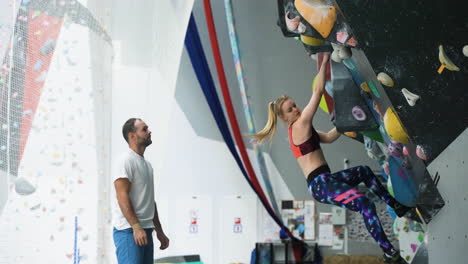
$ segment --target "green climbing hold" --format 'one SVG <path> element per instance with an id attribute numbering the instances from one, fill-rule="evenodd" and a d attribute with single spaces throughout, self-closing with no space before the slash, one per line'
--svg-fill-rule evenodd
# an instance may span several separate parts
<path id="1" fill-rule="evenodd" d="M 361 131 L 360 133 L 365 136 L 368 137 L 373 140 L 382 143 L 384 143 L 383 137 L 378 129 L 374 129 L 376 130 L 365 131 Z"/>
<path id="2" fill-rule="evenodd" d="M 419 234 L 418 238 L 419 242 L 421 242 L 422 243 L 424 239 L 424 238 L 423 234 Z"/>
<path id="3" fill-rule="evenodd" d="M 380 95 L 377 89 L 377 88 L 372 80 L 368 82 L 370 87 L 372 91 L 376 97 L 380 98 Z"/>

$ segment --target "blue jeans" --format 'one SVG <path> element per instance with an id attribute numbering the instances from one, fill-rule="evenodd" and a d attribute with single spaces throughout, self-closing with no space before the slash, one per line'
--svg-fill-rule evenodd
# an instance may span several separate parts
<path id="1" fill-rule="evenodd" d="M 120 230 L 113 228 L 113 235 L 114 243 L 116 248 L 116 252 L 118 264 L 153 264 L 153 244 L 152 233 L 153 229 L 145 229 L 147 236 L 148 244 L 145 246 L 138 246 L 135 242 L 133 235 L 133 229 L 131 228 Z"/>

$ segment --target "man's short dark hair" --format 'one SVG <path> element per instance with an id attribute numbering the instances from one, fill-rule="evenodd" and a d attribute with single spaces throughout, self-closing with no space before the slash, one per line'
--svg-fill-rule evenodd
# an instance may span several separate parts
<path id="1" fill-rule="evenodd" d="M 136 120 L 142 120 L 139 118 L 129 118 L 124 124 L 122 128 L 122 130 L 123 136 L 127 143 L 129 143 L 128 138 L 128 134 L 131 132 L 136 132 L 136 129 L 135 124 Z"/>

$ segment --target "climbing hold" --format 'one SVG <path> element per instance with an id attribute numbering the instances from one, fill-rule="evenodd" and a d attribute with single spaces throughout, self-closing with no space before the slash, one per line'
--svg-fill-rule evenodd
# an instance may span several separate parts
<path id="1" fill-rule="evenodd" d="M 311 46 L 319 46 L 323 44 L 324 42 L 324 40 L 323 39 L 319 39 L 317 38 L 311 37 L 304 35 L 300 35 L 301 41 L 305 44 Z"/>
<path id="2" fill-rule="evenodd" d="M 405 144 L 409 142 L 409 139 L 408 135 L 404 129 L 402 124 L 392 108 L 388 108 L 384 116 L 384 123 L 385 129 L 387 133 L 390 138 L 397 142 L 403 143 Z"/>
<path id="3" fill-rule="evenodd" d="M 344 135 L 349 137 L 356 138 L 357 137 L 357 133 L 355 132 L 344 132 Z"/>
<path id="4" fill-rule="evenodd" d="M 377 89 L 377 88 L 372 80 L 368 82 L 369 86 L 370 86 L 371 90 L 376 97 L 380 98 L 380 94 Z"/>
<path id="5" fill-rule="evenodd" d="M 20 177 L 15 180 L 15 191 L 20 195 L 29 195 L 35 192 L 36 190 L 36 189 L 30 182 L 25 179 L 21 177 Z"/>
<path id="6" fill-rule="evenodd" d="M 468 45 L 466 45 L 464 46 L 462 52 L 463 50 L 463 55 L 467 57 L 468 57 Z"/>
<path id="7" fill-rule="evenodd" d="M 302 16 L 323 38 L 327 38 L 331 32 L 335 24 L 337 13 L 336 7 L 323 4 L 321 1 L 313 0 L 295 0 L 294 4 L 297 10 Z"/>
<path id="8" fill-rule="evenodd" d="M 40 54 L 44 56 L 49 54 L 50 53 L 54 50 L 56 44 L 55 40 L 51 39 L 48 39 L 42 46 L 40 49 Z"/>
<path id="9" fill-rule="evenodd" d="M 300 21 L 300 17 L 298 16 L 293 17 L 295 18 L 289 18 L 290 12 L 287 12 L 285 15 L 285 19 L 286 25 L 288 30 L 292 32 L 296 32 L 297 28 L 298 29 Z"/>
<path id="10" fill-rule="evenodd" d="M 412 93 L 405 88 L 404 87 L 401 91 L 403 94 L 406 100 L 410 106 L 414 106 L 415 105 L 417 100 L 420 99 L 420 96 L 416 95 L 417 94 Z"/>
<path id="11" fill-rule="evenodd" d="M 331 55 L 331 59 L 335 62 L 340 63 L 342 62 L 342 60 L 339 55 L 339 53 L 340 53 L 338 49 L 337 49 L 333 51 Z"/>
<path id="12" fill-rule="evenodd" d="M 40 60 L 38 60 L 35 65 L 34 64 L 33 70 L 35 70 L 35 71 L 40 69 L 40 68 L 43 64 L 44 63 Z"/>
<path id="13" fill-rule="evenodd" d="M 338 54 L 340 58 L 344 60 L 345 59 L 347 59 L 351 57 L 352 56 L 351 49 L 347 47 L 343 47 L 339 50 L 339 54 Z"/>
<path id="14" fill-rule="evenodd" d="M 352 114 L 355 119 L 359 121 L 363 121 L 366 120 L 367 117 L 363 109 L 359 106 L 354 106 L 352 109 Z"/>
<path id="15" fill-rule="evenodd" d="M 360 86 L 363 91 L 367 92 L 371 92 L 371 91 L 367 83 L 366 82 L 362 82 Z"/>
<path id="16" fill-rule="evenodd" d="M 401 157 L 402 155 L 402 144 L 395 141 L 391 140 L 387 147 L 388 151 L 389 154 L 396 157 Z"/>
<path id="17" fill-rule="evenodd" d="M 364 140 L 365 149 L 367 150 L 367 153 L 370 158 L 380 161 L 384 161 L 386 157 L 385 153 L 382 150 L 377 142 L 366 136 L 363 136 Z"/>
<path id="18" fill-rule="evenodd" d="M 419 158 L 423 160 L 427 160 L 427 156 L 423 148 L 419 145 L 417 145 L 416 149 L 416 153 Z"/>
<path id="19" fill-rule="evenodd" d="M 306 30 L 306 26 L 301 22 L 300 21 L 298 28 L 297 27 L 297 32 L 301 34 L 305 32 Z"/>
<path id="20" fill-rule="evenodd" d="M 377 76 L 377 80 L 382 84 L 388 87 L 392 87 L 394 86 L 394 82 L 391 77 L 387 74 L 383 72 L 380 72 Z"/>
<path id="21" fill-rule="evenodd" d="M 329 113 L 330 113 L 330 111 L 327 104 L 325 97 L 325 93 L 324 95 L 322 95 L 320 103 L 319 101 L 319 106 L 324 112 Z M 314 78 L 312 85 L 312 91 L 316 90 L 315 89 L 315 86 L 318 75 Z"/>
<path id="22" fill-rule="evenodd" d="M 349 34 L 346 32 L 337 32 L 336 35 L 337 42 L 338 41 L 342 43 L 345 44 L 348 38 L 349 38 Z"/>
<path id="23" fill-rule="evenodd" d="M 386 175 L 390 176 L 390 171 L 389 164 L 386 160 L 382 166 Z"/>
<path id="24" fill-rule="evenodd" d="M 438 73 L 441 74 L 445 68 L 451 71 L 460 71 L 460 69 L 452 62 L 450 58 L 448 58 L 444 50 L 442 45 L 440 45 L 439 48 L 439 60 L 441 64 L 441 65 L 438 70 Z"/>
<path id="25" fill-rule="evenodd" d="M 404 146 L 403 149 L 403 154 L 407 156 L 410 154 L 406 146 Z"/>
<path id="26" fill-rule="evenodd" d="M 357 42 L 355 38 L 354 37 L 350 37 L 352 38 L 349 38 L 347 42 L 345 43 L 350 46 L 355 47 L 357 46 Z"/>
<path id="27" fill-rule="evenodd" d="M 369 138 L 378 142 L 383 143 L 384 141 L 382 137 L 382 135 L 378 129 L 373 129 L 375 130 L 361 131 L 359 132 L 364 136 L 369 137 Z"/>

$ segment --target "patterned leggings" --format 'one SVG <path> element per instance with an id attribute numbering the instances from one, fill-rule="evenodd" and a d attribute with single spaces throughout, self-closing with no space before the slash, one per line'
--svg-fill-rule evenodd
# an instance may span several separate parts
<path id="1" fill-rule="evenodd" d="M 388 204 L 393 205 L 396 201 L 379 181 L 370 168 L 366 166 L 358 166 L 334 173 L 327 172 L 320 174 L 311 181 L 309 185 L 309 191 L 316 200 L 322 203 L 330 204 L 346 208 L 356 212 L 360 212 L 363 216 L 366 227 L 372 236 L 383 250 L 386 254 L 393 255 L 396 251 L 389 241 L 383 230 L 381 223 L 377 215 L 375 204 L 367 197 L 359 193 L 355 187 L 362 182 L 376 195 Z"/>

